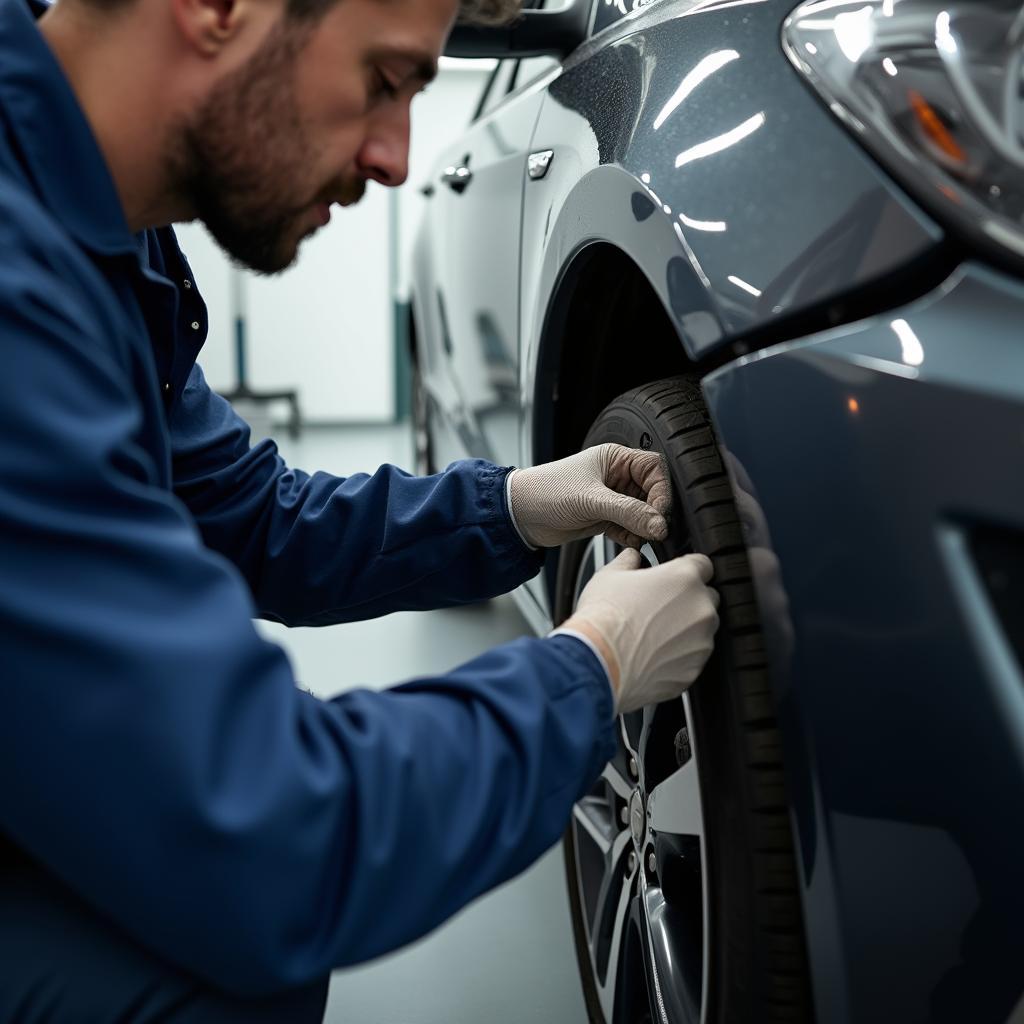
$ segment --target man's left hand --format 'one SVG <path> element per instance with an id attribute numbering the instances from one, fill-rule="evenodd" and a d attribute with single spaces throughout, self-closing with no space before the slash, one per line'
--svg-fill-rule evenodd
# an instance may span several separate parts
<path id="1" fill-rule="evenodd" d="M 536 547 L 552 547 L 577 539 L 604 533 L 615 542 L 638 549 L 646 540 L 663 540 L 668 534 L 667 518 L 672 504 L 671 484 L 664 458 L 659 453 L 628 448 L 618 444 L 608 443 L 587 449 L 577 455 L 531 468 L 513 470 L 509 484 L 512 513 L 520 531 L 528 543 Z"/>

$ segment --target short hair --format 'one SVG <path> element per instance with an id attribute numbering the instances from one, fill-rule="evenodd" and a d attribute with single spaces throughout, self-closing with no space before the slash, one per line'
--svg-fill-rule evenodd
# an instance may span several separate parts
<path id="1" fill-rule="evenodd" d="M 459 0 L 457 20 L 460 24 L 487 26 L 501 25 L 511 23 L 519 16 L 521 8 L 521 0 Z M 286 17 L 294 21 L 316 21 L 337 3 L 344 0 L 286 0 L 285 9 Z"/>
<path id="2" fill-rule="evenodd" d="M 487 26 L 508 24 L 516 20 L 521 12 L 521 0 L 460 0 L 457 21 L 462 24 Z"/>
<path id="3" fill-rule="evenodd" d="M 459 0 L 457 23 L 464 24 L 490 26 L 509 24 L 519 16 L 521 8 L 521 0 Z M 285 0 L 285 17 L 294 22 L 318 20 L 337 3 L 344 0 Z M 83 0 L 89 7 L 111 13 L 129 6 L 132 0 Z"/>

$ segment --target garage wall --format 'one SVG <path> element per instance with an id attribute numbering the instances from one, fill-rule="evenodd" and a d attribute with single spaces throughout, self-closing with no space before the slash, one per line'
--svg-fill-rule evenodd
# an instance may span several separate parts
<path id="1" fill-rule="evenodd" d="M 468 122 L 492 62 L 444 61 L 439 77 L 414 103 L 409 182 L 396 193 L 371 184 L 361 204 L 342 212 L 335 210 L 331 224 L 303 245 L 296 267 L 269 278 L 234 270 L 199 224 L 180 225 L 176 231 L 210 311 L 210 335 L 200 361 L 214 389 L 228 391 L 235 383 L 232 286 L 234 274 L 248 310 L 248 384 L 255 390 L 298 389 L 304 420 L 323 423 L 392 421 L 395 413 L 395 348 L 393 332 L 393 302 L 407 294 L 407 273 L 415 231 L 425 202 L 418 189 L 427 181 L 432 163 Z"/>

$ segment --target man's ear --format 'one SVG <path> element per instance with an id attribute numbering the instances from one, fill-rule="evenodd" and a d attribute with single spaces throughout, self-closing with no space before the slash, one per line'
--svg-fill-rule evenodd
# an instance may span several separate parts
<path id="1" fill-rule="evenodd" d="M 173 16 L 184 42 L 201 55 L 207 57 L 216 57 L 233 39 L 237 37 L 251 20 L 256 4 L 251 0 L 170 0 Z"/>

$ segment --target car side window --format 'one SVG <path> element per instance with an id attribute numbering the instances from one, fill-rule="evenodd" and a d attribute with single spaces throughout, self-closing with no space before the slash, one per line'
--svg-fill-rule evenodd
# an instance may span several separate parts
<path id="1" fill-rule="evenodd" d="M 500 61 L 491 73 L 483 90 L 473 120 L 475 121 L 489 113 L 503 100 L 509 91 L 515 78 L 519 60 L 508 58 Z"/>
<path id="2" fill-rule="evenodd" d="M 651 0 L 595 0 L 595 13 L 591 34 L 596 34 L 622 18 L 636 9 L 647 5 Z"/>
<path id="3" fill-rule="evenodd" d="M 558 66 L 560 62 L 552 56 L 538 56 L 536 57 L 520 59 L 510 82 L 510 91 L 526 85 L 551 69 Z"/>
<path id="4" fill-rule="evenodd" d="M 499 61 L 486 82 L 473 117 L 474 122 L 489 113 L 503 101 L 508 94 L 517 88 L 528 83 L 559 63 L 556 58 L 549 56 L 539 56 L 531 58 L 507 58 Z M 522 9 L 540 10 L 544 8 L 546 0 L 523 0 Z"/>

